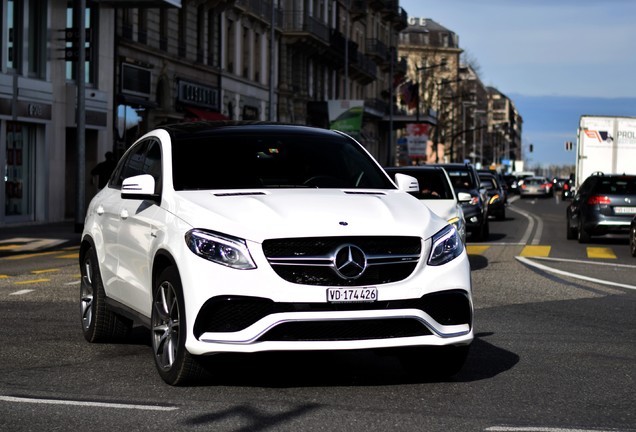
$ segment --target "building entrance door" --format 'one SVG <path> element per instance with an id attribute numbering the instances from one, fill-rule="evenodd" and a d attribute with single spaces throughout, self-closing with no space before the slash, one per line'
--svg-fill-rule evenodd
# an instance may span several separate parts
<path id="1" fill-rule="evenodd" d="M 35 176 L 34 169 L 35 137 L 35 130 L 27 124 L 8 121 L 6 131 L 6 154 L 5 187 L 5 218 L 7 222 L 16 221 L 29 221 L 34 219 L 33 210 L 34 182 Z"/>

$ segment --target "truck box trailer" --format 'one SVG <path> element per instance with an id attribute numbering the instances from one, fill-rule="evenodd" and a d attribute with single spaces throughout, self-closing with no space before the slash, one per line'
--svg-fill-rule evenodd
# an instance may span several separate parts
<path id="1" fill-rule="evenodd" d="M 601 116 L 587 115 L 581 115 L 579 124 L 577 142 L 576 173 L 576 189 L 588 177 L 596 172 L 611 173 L 636 173 L 636 117 Z"/>

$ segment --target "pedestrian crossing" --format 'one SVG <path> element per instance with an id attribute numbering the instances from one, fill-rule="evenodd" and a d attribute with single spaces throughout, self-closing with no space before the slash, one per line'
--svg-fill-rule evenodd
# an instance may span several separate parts
<path id="1" fill-rule="evenodd" d="M 527 245 L 522 247 L 521 251 L 518 254 L 518 256 L 527 257 L 550 257 L 553 250 L 552 246 L 544 245 Z M 589 246 L 585 248 L 585 256 L 589 259 L 617 259 L 617 256 L 614 250 L 610 247 L 605 247 Z M 498 246 L 488 245 L 477 245 L 467 244 L 466 248 L 468 255 L 481 255 L 491 248 Z"/>

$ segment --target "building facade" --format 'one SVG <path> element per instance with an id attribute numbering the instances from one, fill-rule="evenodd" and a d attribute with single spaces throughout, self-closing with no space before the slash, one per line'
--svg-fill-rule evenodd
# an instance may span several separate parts
<path id="1" fill-rule="evenodd" d="M 118 158 L 134 140 L 160 124 L 198 120 L 266 120 L 329 127 L 328 101 L 362 101 L 363 107 L 362 125 L 355 135 L 382 164 L 391 160 L 393 131 L 401 125 L 393 122 L 394 76 L 402 64 L 394 47 L 408 16 L 396 0 L 120 0 L 24 0 L 0 0 L 2 21 L 0 84 L 0 160 L 5 168 L 5 187 L 0 190 L 0 198 L 5 204 L 0 215 L 0 225 L 77 219 L 98 188 L 90 172 L 111 150 Z M 77 67 L 81 40 L 85 38 L 83 70 Z"/>
<path id="2" fill-rule="evenodd" d="M 422 162 L 470 162 L 481 168 L 496 168 L 506 172 L 513 169 L 514 161 L 522 159 L 521 149 L 522 119 L 512 100 L 494 88 L 485 86 L 482 82 L 477 71 L 463 59 L 458 35 L 430 18 L 409 17 L 409 26 L 401 32 L 398 47 L 399 55 L 407 59 L 407 73 L 401 87 L 403 107 L 415 122 L 428 122 L 431 126 L 431 146 L 438 151 L 428 152 Z"/>
<path id="3" fill-rule="evenodd" d="M 72 6 L 65 1 L 30 0 L 26 1 L 2 0 L 0 6 L 2 21 L 0 68 L 0 166 L 4 167 L 3 177 L 4 187 L 0 189 L 0 201 L 4 202 L 0 215 L 0 225 L 41 221 L 60 221 L 73 216 L 77 181 L 75 168 L 78 164 L 76 148 L 77 139 L 76 116 L 77 89 L 70 46 L 75 35 L 66 32 L 73 27 L 74 16 Z M 89 52 L 86 70 L 85 128 L 86 148 L 84 163 L 88 166 L 95 164 L 112 145 L 111 125 L 112 121 L 112 74 L 97 73 L 99 66 L 111 67 L 113 53 L 112 38 L 104 39 L 88 37 L 87 47 Z M 112 14 L 104 13 L 98 19 L 91 9 L 86 15 L 86 29 L 96 35 L 97 26 L 106 27 L 112 24 Z M 96 186 L 92 185 L 90 175 L 81 180 L 86 183 L 86 199 L 96 192 Z"/>

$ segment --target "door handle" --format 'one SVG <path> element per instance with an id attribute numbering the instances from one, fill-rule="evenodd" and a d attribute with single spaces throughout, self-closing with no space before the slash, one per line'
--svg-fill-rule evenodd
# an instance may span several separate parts
<path id="1" fill-rule="evenodd" d="M 124 209 L 120 211 L 120 218 L 123 219 L 127 219 L 129 217 L 129 213 L 128 210 Z"/>
<path id="2" fill-rule="evenodd" d="M 101 205 L 99 205 L 96 209 L 96 213 L 98 216 L 102 216 L 103 215 L 105 211 L 103 206 Z"/>

